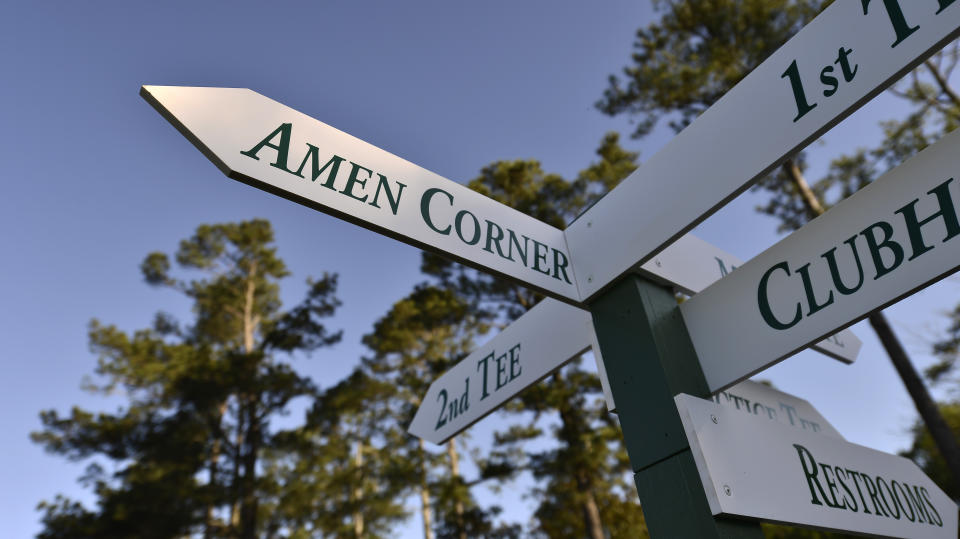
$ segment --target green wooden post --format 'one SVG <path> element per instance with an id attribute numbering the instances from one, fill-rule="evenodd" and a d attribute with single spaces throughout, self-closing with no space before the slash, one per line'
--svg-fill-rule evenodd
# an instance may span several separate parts
<path id="1" fill-rule="evenodd" d="M 703 398 L 711 397 L 672 291 L 631 275 L 598 297 L 590 306 L 600 347 L 647 524 L 653 539 L 763 539 L 759 523 L 713 517 L 673 398 L 676 394 L 685 393 Z"/>

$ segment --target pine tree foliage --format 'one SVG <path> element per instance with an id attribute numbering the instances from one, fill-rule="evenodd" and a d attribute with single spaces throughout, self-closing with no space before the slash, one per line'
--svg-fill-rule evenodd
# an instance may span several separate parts
<path id="1" fill-rule="evenodd" d="M 92 461 L 82 481 L 92 486 L 99 505 L 93 510 L 62 497 L 42 504 L 44 529 L 39 537 L 172 537 L 193 535 L 253 538 L 265 530 L 258 502 L 266 493 L 260 467 L 264 453 L 272 450 L 285 431 L 271 429 L 271 419 L 281 414 L 292 399 L 316 394 L 315 384 L 295 371 L 283 358 L 294 352 L 311 352 L 339 341 L 341 332 L 331 332 L 324 323 L 337 307 L 335 274 L 310 282 L 304 301 L 285 311 L 279 299 L 279 281 L 289 274 L 273 245 L 273 230 L 267 221 L 257 220 L 239 223 L 199 226 L 192 237 L 181 242 L 174 259 L 186 276 L 175 277 L 168 255 L 152 252 L 140 266 L 147 283 L 179 292 L 192 302 L 194 320 L 183 327 L 166 314 L 157 315 L 154 327 L 129 333 L 114 326 L 91 322 L 89 335 L 92 350 L 97 354 L 96 381 L 86 388 L 95 393 L 123 395 L 128 402 L 115 413 L 95 413 L 75 408 L 66 417 L 52 410 L 41 413 L 44 428 L 32 437 L 49 451 L 74 460 Z"/>
<path id="2" fill-rule="evenodd" d="M 537 482 L 529 494 L 540 502 L 535 514 L 535 534 L 556 537 L 643 537 L 647 534 L 633 484 L 627 477 L 629 467 L 615 418 L 605 411 L 597 376 L 576 362 L 527 390 L 506 405 L 500 416 L 512 424 L 497 435 L 497 449 L 478 460 L 483 478 L 505 479 L 529 472 Z M 637 167 L 637 154 L 621 148 L 617 134 L 607 134 L 596 151 L 599 159 L 572 180 L 544 172 L 538 161 L 500 161 L 487 166 L 469 184 L 470 188 L 560 229 Z M 424 254 L 423 271 L 437 279 L 439 286 L 448 288 L 494 316 L 493 321 L 502 325 L 520 316 L 542 299 L 538 294 L 435 256 Z M 553 447 L 543 451 L 545 442 Z"/>
<path id="3" fill-rule="evenodd" d="M 270 502 L 265 516 L 273 522 L 273 527 L 293 538 L 324 537 L 389 537 L 393 529 L 409 517 L 409 512 L 402 503 L 416 480 L 415 470 L 394 448 L 407 442 L 407 436 L 392 420 L 391 399 L 395 394 L 394 387 L 373 378 L 359 368 L 317 397 L 304 426 L 288 433 L 278 444 L 278 450 L 264 458 L 270 472 L 265 476 L 272 480 Z"/>
<path id="4" fill-rule="evenodd" d="M 913 438 L 910 448 L 901 453 L 918 464 L 925 474 L 941 487 L 948 496 L 954 500 L 960 499 L 960 485 L 953 476 L 939 452 L 927 428 L 921 421 L 914 423 L 911 432 Z M 960 401 L 951 401 L 940 404 L 941 413 L 949 425 L 954 435 L 960 438 Z"/>
<path id="5" fill-rule="evenodd" d="M 660 19 L 636 31 L 631 64 L 624 68 L 620 76 L 612 75 L 597 108 L 609 115 L 627 115 L 637 122 L 634 137 L 646 136 L 663 117 L 678 132 L 701 114 L 829 4 L 829 0 L 653 0 L 654 9 L 660 14 Z"/>

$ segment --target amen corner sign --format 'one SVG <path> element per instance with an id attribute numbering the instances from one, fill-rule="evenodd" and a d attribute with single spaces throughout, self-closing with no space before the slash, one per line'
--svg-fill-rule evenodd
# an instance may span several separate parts
<path id="1" fill-rule="evenodd" d="M 733 408 L 685 395 L 677 395 L 676 401 L 713 514 L 808 526 L 827 530 L 916 539 L 956 539 L 958 524 L 957 505 L 910 460 L 850 443 L 844 440 L 741 413 Z"/>
<path id="2" fill-rule="evenodd" d="M 519 283 L 560 300 L 579 305 L 590 300 L 624 274 L 639 267 L 800 148 L 816 138 L 960 33 L 960 10 L 952 0 L 834 2 L 667 145 L 563 232 L 248 89 L 144 86 L 140 94 L 228 176 L 375 231 Z"/>
<path id="3" fill-rule="evenodd" d="M 144 86 L 140 94 L 213 162 L 227 176 L 415 246 L 442 254 L 458 261 L 514 281 L 564 301 L 579 303 L 579 296 L 562 231 L 303 114 L 248 89 L 188 87 Z"/>

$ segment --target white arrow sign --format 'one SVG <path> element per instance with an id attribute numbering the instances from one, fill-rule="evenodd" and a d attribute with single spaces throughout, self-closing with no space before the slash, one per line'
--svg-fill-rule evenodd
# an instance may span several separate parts
<path id="1" fill-rule="evenodd" d="M 227 176 L 418 247 L 440 253 L 468 265 L 520 283 L 561 300 L 578 303 L 579 297 L 562 231 L 427 170 L 248 89 L 144 86 L 140 94 L 227 175 Z"/>
<path id="2" fill-rule="evenodd" d="M 713 401 L 746 415 L 777 422 L 790 427 L 843 440 L 843 436 L 808 401 L 751 380 L 746 380 L 730 388 L 715 395 Z"/>
<path id="3" fill-rule="evenodd" d="M 648 259 L 777 166 L 785 158 L 811 142 L 960 33 L 960 3 L 943 0 L 852 0 L 835 2 L 623 182 L 573 223 L 565 232 L 583 301 L 589 300 L 614 280 Z"/>
<path id="4" fill-rule="evenodd" d="M 846 532 L 915 539 L 956 539 L 958 530 L 957 505 L 910 460 L 840 440 L 743 414 L 731 408 L 686 395 L 677 395 L 676 401 L 713 515 L 734 516 Z"/>
<path id="5" fill-rule="evenodd" d="M 609 408 L 615 409 L 595 339 L 591 315 L 587 311 L 547 298 L 432 383 L 409 429 L 410 433 L 437 444 L 442 443 L 492 412 L 509 399 L 583 353 L 592 346 Z M 694 294 L 740 265 L 739 259 L 691 235 L 687 235 L 641 269 L 650 277 Z M 796 421 L 800 426 L 836 433 L 828 422 L 799 401 L 776 402 L 776 391 L 768 388 L 751 389 L 748 384 L 738 394 L 727 397 L 732 406 L 753 406 L 762 399 L 768 407 L 775 407 L 780 421 Z M 816 350 L 847 363 L 854 361 L 862 343 L 851 331 L 845 330 L 813 346 Z M 516 366 L 517 377 L 508 376 L 507 365 Z M 495 368 L 504 368 L 502 375 Z"/>
<path id="6" fill-rule="evenodd" d="M 537 382 L 590 347 L 593 321 L 589 312 L 549 299 L 542 301 L 431 384 L 408 430 L 412 434 L 437 444 L 441 444 L 498 408 L 502 404 L 524 389 Z"/>
<path id="7" fill-rule="evenodd" d="M 960 265 L 960 218 L 957 211 L 960 200 L 960 183 L 954 179 L 960 169 L 960 132 L 954 132 L 896 169 L 888 173 L 688 301 L 680 307 L 710 389 L 719 390 L 761 370 L 840 327 L 844 327 L 955 271 Z"/>

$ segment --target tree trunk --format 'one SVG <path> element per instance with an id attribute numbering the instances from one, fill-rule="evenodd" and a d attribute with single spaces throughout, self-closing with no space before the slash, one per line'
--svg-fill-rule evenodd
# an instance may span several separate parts
<path id="1" fill-rule="evenodd" d="M 260 442 L 261 431 L 259 422 L 256 417 L 256 404 L 253 398 L 248 397 L 245 406 L 248 426 L 245 446 L 246 450 L 243 456 L 243 477 L 241 481 L 242 491 L 240 517 L 241 530 L 240 535 L 241 539 L 256 539 L 258 501 L 256 493 L 256 466 Z"/>
<path id="2" fill-rule="evenodd" d="M 237 405 L 237 423 L 234 435 L 233 465 L 231 487 L 230 526 L 235 535 L 239 529 L 240 524 L 241 476 L 242 451 L 244 443 L 244 415 L 239 402 Z"/>
<path id="3" fill-rule="evenodd" d="M 605 539 L 603 525 L 594 493 L 594 484 L 590 477 L 593 470 L 586 470 L 582 469 L 572 470 L 572 477 L 584 498 L 581 506 L 586 534 L 589 539 Z M 582 416 L 578 416 L 579 410 L 575 408 L 571 402 L 565 400 L 558 410 L 562 424 L 560 437 L 578 452 L 583 453 L 587 450 L 578 434 L 589 428 Z M 553 383 L 560 384 L 559 375 L 554 374 Z"/>
<path id="4" fill-rule="evenodd" d="M 879 338 L 912 399 L 916 408 L 956 481 L 960 484 L 960 446 L 929 393 L 906 352 L 881 311 L 868 316 L 869 321 Z M 803 199 L 812 218 L 821 215 L 826 212 L 792 158 L 783 164 L 783 169 L 795 184 Z"/>
<path id="5" fill-rule="evenodd" d="M 354 511 L 353 516 L 354 534 L 356 539 L 361 539 L 364 529 L 364 520 L 362 511 L 359 508 L 359 504 L 363 497 L 363 485 L 362 481 L 363 477 L 362 471 L 363 461 L 363 442 L 359 441 L 357 444 L 354 463 L 357 470 L 357 481 L 354 487 L 352 497 L 358 508 Z"/>
<path id="6" fill-rule="evenodd" d="M 208 465 L 208 473 L 209 477 L 208 484 L 212 498 L 207 504 L 205 519 L 204 539 L 212 539 L 215 535 L 214 529 L 216 528 L 215 515 L 215 502 L 217 494 L 217 476 L 220 456 L 222 449 L 222 419 L 227 410 L 227 405 L 224 401 L 218 408 L 217 414 L 212 422 L 214 438 Z"/>
<path id="7" fill-rule="evenodd" d="M 592 488 L 587 487 L 584 493 L 586 497 L 584 505 L 585 522 L 590 539 L 605 539 L 600 513 L 596 501 Z"/>
<path id="8" fill-rule="evenodd" d="M 432 528 L 430 505 L 430 498 L 428 490 L 426 465 L 424 457 L 425 452 L 424 448 L 425 446 L 424 441 L 420 438 L 419 445 L 422 466 L 421 483 L 419 488 L 421 500 L 421 511 L 424 530 L 424 539 L 434 539 L 434 534 Z"/>
<path id="9" fill-rule="evenodd" d="M 450 468 L 451 479 L 454 481 L 460 481 L 459 459 L 455 441 L 456 437 L 449 439 L 447 446 Z M 464 518 L 464 508 L 463 501 L 460 499 L 458 491 L 455 503 L 455 510 L 459 539 L 467 539 Z"/>
<path id="10" fill-rule="evenodd" d="M 909 359 L 899 340 L 884 316 L 880 311 L 869 316 L 869 321 L 883 344 L 925 424 L 955 480 L 960 479 L 960 447 L 954 434 L 940 413 L 939 409 L 924 385 L 920 376 Z"/>

